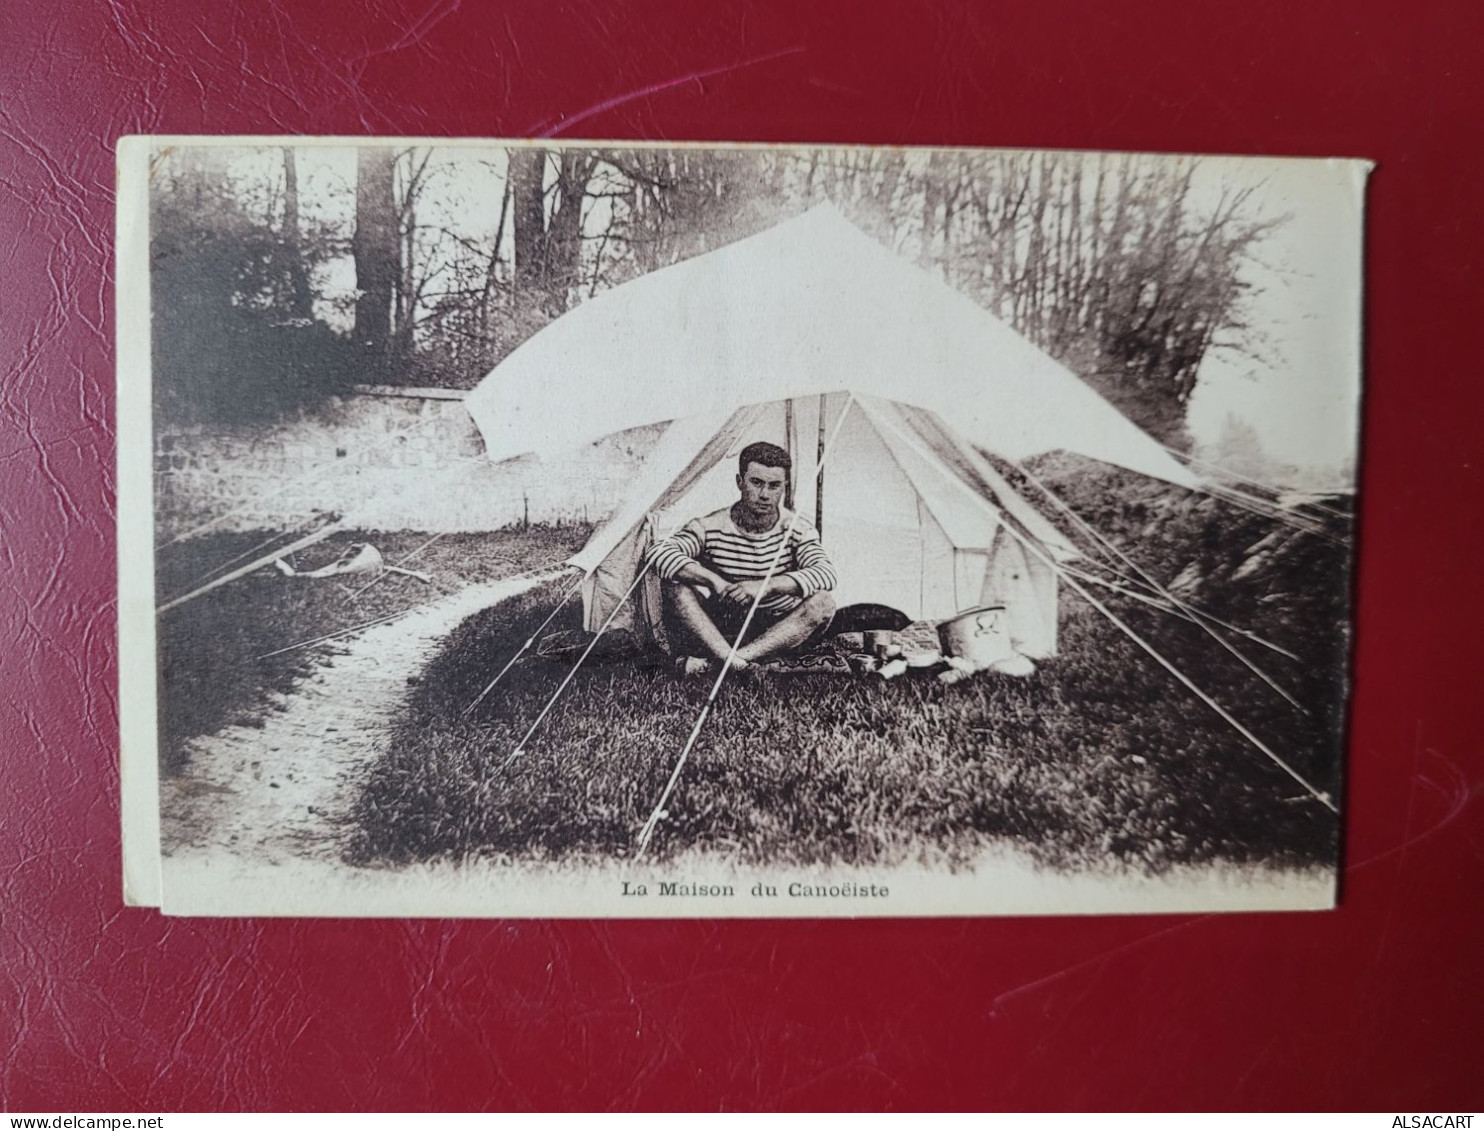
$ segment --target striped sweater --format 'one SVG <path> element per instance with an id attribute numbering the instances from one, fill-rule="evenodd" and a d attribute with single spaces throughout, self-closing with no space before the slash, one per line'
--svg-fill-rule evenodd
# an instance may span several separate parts
<path id="1" fill-rule="evenodd" d="M 772 612 L 784 612 L 797 606 L 803 598 L 835 588 L 835 570 L 812 524 L 780 506 L 779 520 L 767 531 L 755 534 L 738 528 L 728 507 L 691 521 L 673 535 L 656 543 L 649 553 L 651 563 L 663 579 L 670 580 L 689 562 L 695 561 L 734 583 L 764 578 L 793 522 L 789 546 L 782 552 L 771 576 L 792 578 L 798 586 L 801 596 L 777 592 L 763 599 L 758 608 Z"/>

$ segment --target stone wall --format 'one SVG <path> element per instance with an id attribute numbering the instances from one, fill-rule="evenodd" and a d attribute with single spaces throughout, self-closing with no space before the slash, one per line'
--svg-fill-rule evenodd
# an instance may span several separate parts
<path id="1" fill-rule="evenodd" d="M 482 439 L 464 405 L 462 391 L 367 388 L 331 401 L 315 412 L 271 427 L 211 428 L 191 427 L 159 431 L 155 440 L 155 497 L 158 534 L 171 538 L 207 523 L 221 530 L 283 529 L 325 512 L 338 513 L 357 529 L 474 532 L 522 522 L 600 520 L 616 505 L 659 433 L 656 427 L 629 430 L 561 456 L 524 457 L 494 465 L 484 457 Z"/>

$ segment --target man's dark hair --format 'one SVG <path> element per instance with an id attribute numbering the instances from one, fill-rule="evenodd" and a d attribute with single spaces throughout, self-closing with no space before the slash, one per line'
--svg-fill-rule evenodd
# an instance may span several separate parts
<path id="1" fill-rule="evenodd" d="M 748 465 L 754 463 L 767 467 L 780 468 L 787 472 L 791 470 L 792 463 L 790 455 L 782 448 L 774 444 L 766 442 L 756 442 L 746 446 L 739 454 L 738 473 L 745 476 Z"/>

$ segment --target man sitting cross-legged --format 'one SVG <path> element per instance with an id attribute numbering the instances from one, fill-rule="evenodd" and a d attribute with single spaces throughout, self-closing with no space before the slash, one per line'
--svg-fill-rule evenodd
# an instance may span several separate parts
<path id="1" fill-rule="evenodd" d="M 731 661 L 737 669 L 802 650 L 823 636 L 834 614 L 835 571 L 812 525 L 781 505 L 791 465 L 789 453 L 770 443 L 753 443 L 740 452 L 737 480 L 740 498 L 731 506 L 691 521 L 674 535 L 655 544 L 650 561 L 662 579 L 666 622 L 674 632 L 679 667 L 687 674 L 697 674 L 726 659 L 758 594 L 762 594 L 745 640 Z"/>

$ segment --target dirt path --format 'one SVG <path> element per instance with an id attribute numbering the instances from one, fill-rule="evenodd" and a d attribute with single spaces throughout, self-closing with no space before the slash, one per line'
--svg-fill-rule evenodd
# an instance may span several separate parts
<path id="1" fill-rule="evenodd" d="M 235 726 L 190 742 L 186 774 L 163 782 L 161 797 L 161 846 L 165 857 L 229 854 L 272 865 L 307 858 L 327 859 L 336 855 L 342 825 L 339 819 L 352 800 L 361 770 L 379 753 L 390 724 L 407 691 L 409 677 L 420 671 L 440 642 L 468 616 L 561 574 L 554 571 L 508 578 L 470 588 L 371 629 L 344 646 L 344 652 L 278 702 L 260 727 Z"/>

